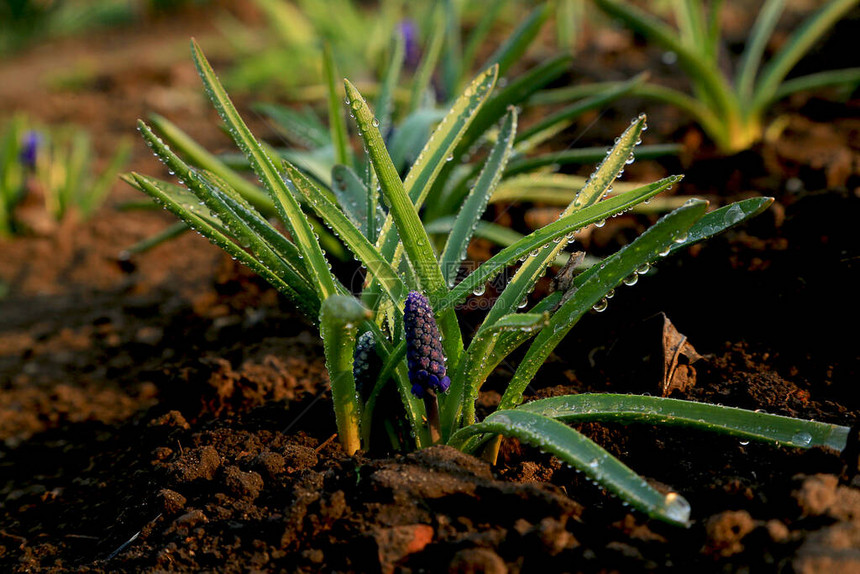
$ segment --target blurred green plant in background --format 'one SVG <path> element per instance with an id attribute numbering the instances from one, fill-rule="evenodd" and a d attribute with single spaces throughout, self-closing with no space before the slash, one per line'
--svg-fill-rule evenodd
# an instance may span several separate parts
<path id="1" fill-rule="evenodd" d="M 9 121 L 0 135 L 0 238 L 28 232 L 46 233 L 67 216 L 88 218 L 102 204 L 120 172 L 125 166 L 130 156 L 130 142 L 125 140 L 119 144 L 116 152 L 105 169 L 97 175 L 94 168 L 94 154 L 90 135 L 85 130 L 69 127 L 47 129 L 37 125 L 23 115 L 17 115 Z"/>
<path id="2" fill-rule="evenodd" d="M 727 61 L 720 20 L 721 0 L 707 3 L 690 0 L 672 0 L 667 16 L 660 17 L 624 0 L 593 0 L 600 9 L 670 53 L 691 84 L 691 94 L 656 83 L 644 83 L 633 90 L 633 94 L 677 107 L 694 119 L 722 153 L 731 154 L 747 149 L 763 138 L 768 111 L 772 105 L 796 92 L 837 87 L 850 91 L 860 86 L 860 67 L 822 71 L 802 76 L 786 79 L 797 64 L 841 18 L 858 5 L 860 0 L 828 0 L 798 26 L 769 60 L 763 61 L 769 43 L 785 7 L 786 0 L 766 0 L 760 7 L 733 74 L 724 72 L 735 64 Z M 617 83 L 604 82 L 582 87 L 564 88 L 542 95 L 541 101 L 545 103 L 564 101 L 575 95 L 580 96 L 610 89 Z"/>

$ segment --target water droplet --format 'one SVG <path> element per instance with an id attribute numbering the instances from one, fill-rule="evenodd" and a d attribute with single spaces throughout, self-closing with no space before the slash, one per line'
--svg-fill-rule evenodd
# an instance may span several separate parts
<path id="1" fill-rule="evenodd" d="M 602 219 L 594 223 L 594 226 L 598 228 L 602 228 L 606 223 L 606 219 Z"/>
<path id="2" fill-rule="evenodd" d="M 687 523 L 689 520 L 691 508 L 689 502 L 683 497 L 677 493 L 671 492 L 665 496 L 664 511 L 666 516 L 675 521 L 681 523 Z"/>
<path id="3" fill-rule="evenodd" d="M 810 433 L 804 431 L 796 433 L 792 436 L 792 442 L 796 445 L 802 446 L 806 446 L 810 445 L 813 439 Z"/>
<path id="4" fill-rule="evenodd" d="M 608 306 L 608 302 L 606 298 L 604 297 L 597 303 L 591 308 L 596 312 L 600 313 L 606 310 Z"/>
<path id="5" fill-rule="evenodd" d="M 635 271 L 634 273 L 624 278 L 622 281 L 624 285 L 631 286 L 635 285 L 638 281 L 639 276 L 638 276 Z"/>

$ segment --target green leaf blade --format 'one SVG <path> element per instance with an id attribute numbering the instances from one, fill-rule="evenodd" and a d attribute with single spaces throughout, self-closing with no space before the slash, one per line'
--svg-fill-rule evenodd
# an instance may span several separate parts
<path id="1" fill-rule="evenodd" d="M 524 237 L 516 243 L 505 248 L 484 263 L 464 280 L 455 286 L 439 304 L 438 309 L 448 309 L 464 300 L 474 291 L 481 288 L 484 284 L 508 265 L 535 252 L 536 257 L 543 248 L 552 244 L 554 239 L 564 237 L 587 225 L 609 218 L 670 188 L 680 180 L 680 176 L 672 176 L 633 191 L 612 197 L 562 218 Z"/>
<path id="2" fill-rule="evenodd" d="M 583 435 L 555 420 L 530 412 L 518 410 L 497 411 L 481 422 L 458 431 L 448 443 L 461 448 L 471 436 L 482 434 L 500 434 L 531 444 L 569 464 L 627 503 L 654 518 L 679 526 L 688 526 L 690 507 L 686 500 L 675 492 L 663 494 L 652 487 L 641 477 L 604 449 Z"/>
<path id="3" fill-rule="evenodd" d="M 743 440 L 752 440 L 771 444 L 805 448 L 824 446 L 840 451 L 845 448 L 850 427 L 799 419 L 737 408 L 683 400 L 657 397 L 595 393 L 591 394 L 569 395 L 542 399 L 523 404 L 515 409 L 542 415 L 569 423 L 588 422 L 642 423 L 691 428 L 733 436 Z"/>
<path id="4" fill-rule="evenodd" d="M 337 292 L 336 285 L 322 250 L 306 217 L 277 171 L 273 161 L 258 142 L 238 113 L 205 56 L 196 41 L 192 40 L 192 56 L 203 81 L 206 92 L 228 129 L 229 134 L 240 149 L 247 157 L 253 169 L 272 197 L 296 244 L 302 252 L 309 275 L 322 301 Z"/>
<path id="5" fill-rule="evenodd" d="M 490 154 L 473 188 L 456 217 L 455 221 L 439 260 L 449 285 L 454 283 L 460 262 L 465 256 L 468 244 L 494 190 L 500 180 L 512 151 L 517 125 L 517 113 L 512 107 L 502 126 L 497 142 Z"/>
<path id="6" fill-rule="evenodd" d="M 351 456 L 360 449 L 360 409 L 355 387 L 355 381 L 353 373 L 353 354 L 356 338 L 357 324 L 370 316 L 370 312 L 366 309 L 352 296 L 334 295 L 323 301 L 320 313 L 320 330 L 323 341 L 326 360 L 326 368 L 329 374 L 334 409 L 339 438 L 347 455 Z"/>

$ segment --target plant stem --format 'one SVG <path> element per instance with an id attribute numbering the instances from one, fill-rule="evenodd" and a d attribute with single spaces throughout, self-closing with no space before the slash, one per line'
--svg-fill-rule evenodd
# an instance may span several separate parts
<path id="1" fill-rule="evenodd" d="M 434 390 L 426 388 L 425 393 L 424 401 L 428 427 L 430 432 L 430 440 L 431 444 L 437 444 L 441 438 L 438 399 Z"/>

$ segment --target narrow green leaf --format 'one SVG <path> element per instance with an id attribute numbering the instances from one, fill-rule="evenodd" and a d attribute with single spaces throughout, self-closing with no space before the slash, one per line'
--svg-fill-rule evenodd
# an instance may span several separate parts
<path id="1" fill-rule="evenodd" d="M 433 15 L 432 28 L 420 63 L 413 78 L 410 101 L 409 111 L 413 112 L 422 107 L 425 96 L 429 88 L 433 72 L 436 68 L 444 44 L 445 34 L 445 21 L 444 6 L 440 5 Z"/>
<path id="2" fill-rule="evenodd" d="M 749 108 L 753 114 L 762 111 L 772 100 L 773 96 L 786 76 L 797 63 L 824 34 L 828 30 L 840 19 L 858 4 L 858 0 L 832 0 L 824 5 L 812 16 L 805 19 L 802 25 L 794 31 L 777 55 L 763 68 L 760 78 L 756 84 L 754 99 Z"/>
<path id="3" fill-rule="evenodd" d="M 445 19 L 445 43 L 442 56 L 441 68 L 441 77 L 444 90 L 442 99 L 448 101 L 458 89 L 462 71 L 462 49 L 460 35 L 461 31 L 460 12 L 460 3 L 455 0 L 443 0 Z"/>
<path id="4" fill-rule="evenodd" d="M 453 285 L 461 260 L 465 257 L 467 248 L 478 222 L 486 208 L 487 203 L 501 177 L 511 153 L 517 126 L 517 115 L 515 109 L 511 108 L 501 128 L 496 144 L 490 153 L 473 188 L 456 217 L 455 222 L 439 260 L 447 282 Z"/>
<path id="5" fill-rule="evenodd" d="M 605 148 L 599 147 L 590 147 L 546 153 L 538 156 L 514 159 L 509 164 L 505 174 L 506 177 L 548 166 L 575 164 L 596 163 L 604 157 L 606 152 Z M 638 147 L 636 156 L 640 159 L 650 159 L 679 154 L 684 147 L 677 144 L 657 144 Z"/>
<path id="6" fill-rule="evenodd" d="M 784 8 L 785 0 L 766 0 L 759 12 L 747 38 L 745 47 L 735 77 L 735 87 L 742 101 L 751 101 L 756 78 L 764 51 Z"/>
<path id="7" fill-rule="evenodd" d="M 252 107 L 255 111 L 264 115 L 272 120 L 278 132 L 293 144 L 309 149 L 324 147 L 332 144 L 329 128 L 318 118 L 313 110 L 308 108 L 300 112 L 284 106 L 267 103 L 256 103 Z"/>
<path id="8" fill-rule="evenodd" d="M 174 174 L 182 174 L 182 180 L 188 187 L 189 192 L 181 192 L 174 189 L 173 195 L 178 197 L 182 194 L 193 193 L 198 203 L 203 202 L 207 208 L 241 245 L 249 248 L 260 262 L 290 285 L 300 298 L 309 300 L 308 305 L 317 306 L 318 299 L 305 275 L 305 270 L 298 249 L 269 224 L 244 198 L 225 181 L 210 172 L 199 172 L 186 164 L 143 122 L 139 120 L 138 129 L 147 144 Z M 196 205 L 190 204 L 190 211 L 197 211 Z"/>
<path id="9" fill-rule="evenodd" d="M 487 360 L 483 373 L 476 373 L 477 377 L 485 379 L 504 359 L 524 342 L 538 333 L 539 329 L 529 330 L 523 329 L 521 330 L 505 330 L 499 335 Z M 556 291 L 549 294 L 542 299 L 527 313 L 522 313 L 517 315 L 551 315 L 561 302 L 564 292 Z M 542 324 L 541 328 L 547 326 Z"/>
<path id="10" fill-rule="evenodd" d="M 189 231 L 189 228 L 184 221 L 179 221 L 170 225 L 154 235 L 148 236 L 138 241 L 122 251 L 118 257 L 121 260 L 129 258 L 133 255 L 143 253 L 157 246 L 167 242 Z M 131 181 L 121 178 L 139 191 L 144 191 L 133 178 Z M 151 200 L 149 203 L 155 205 Z"/>
<path id="11" fill-rule="evenodd" d="M 691 227 L 683 241 L 677 241 L 672 245 L 670 253 L 686 248 L 693 244 L 710 238 L 763 212 L 775 201 L 771 197 L 754 197 L 727 205 L 714 210 L 706 214 Z"/>
<path id="12" fill-rule="evenodd" d="M 453 151 L 476 116 L 494 87 L 498 71 L 493 67 L 479 74 L 457 99 L 437 127 L 412 165 L 403 184 L 405 190 L 417 210 L 421 208 L 434 183 L 445 165 L 453 159 Z M 381 229 L 377 245 L 383 255 L 391 256 L 396 264 L 397 235 L 393 233 L 393 217 L 390 213 Z"/>
<path id="13" fill-rule="evenodd" d="M 679 526 L 688 526 L 690 510 L 689 503 L 681 496 L 674 492 L 663 494 L 652 487 L 641 477 L 604 449 L 580 433 L 555 420 L 532 413 L 518 410 L 496 411 L 482 422 L 459 430 L 448 443 L 456 447 L 462 447 L 470 437 L 481 434 L 490 434 L 507 436 L 535 446 L 555 456 L 580 471 L 599 485 L 649 516 Z"/>
<path id="14" fill-rule="evenodd" d="M 484 104 L 494 88 L 498 74 L 497 67 L 490 67 L 478 75 L 456 100 L 435 130 L 410 169 L 404 182 L 404 186 L 413 202 L 420 207 L 439 173 L 450 159 L 452 153 Z"/>
<path id="15" fill-rule="evenodd" d="M 514 62 L 520 61 L 528 48 L 537 36 L 543 25 L 551 14 L 551 8 L 550 3 L 546 3 L 533 10 L 507 38 L 504 42 L 488 59 L 481 68 L 487 68 L 494 65 L 498 65 L 498 72 L 500 76 L 504 75 Z"/>
<path id="16" fill-rule="evenodd" d="M 378 207 L 378 202 L 374 200 L 376 192 L 370 192 L 361 179 L 351 168 L 341 165 L 336 165 L 332 170 L 332 190 L 345 213 L 370 241 L 375 241 L 374 233 L 385 216 L 384 212 Z M 375 213 L 370 216 L 368 209 Z M 369 220 L 373 225 L 368 225 Z"/>
<path id="17" fill-rule="evenodd" d="M 700 1 L 694 0 L 682 0 L 674 2 L 676 20 L 681 33 L 681 41 L 692 50 L 698 52 L 705 57 L 710 57 L 710 47 L 703 42 L 704 39 L 708 38 L 702 12 L 703 8 Z"/>
<path id="18" fill-rule="evenodd" d="M 488 330 L 488 332 L 510 332 L 515 331 L 532 334 L 538 331 L 549 324 L 550 315 L 549 312 L 534 312 L 530 313 L 512 313 L 499 318 Z"/>
<path id="19" fill-rule="evenodd" d="M 478 50 L 484 42 L 505 3 L 503 2 L 491 2 L 481 6 L 482 14 L 479 21 L 470 32 L 462 52 L 462 70 L 468 70 L 474 69 L 475 57 Z"/>
<path id="20" fill-rule="evenodd" d="M 860 83 L 860 68 L 847 68 L 838 70 L 830 70 L 797 77 L 787 80 L 779 86 L 769 104 L 781 100 L 790 95 L 802 91 L 808 91 L 834 87 L 842 87 L 855 90 Z"/>
<path id="21" fill-rule="evenodd" d="M 504 249 L 480 266 L 464 280 L 453 288 L 449 294 L 434 308 L 438 310 L 448 309 L 459 303 L 506 267 L 521 258 L 528 256 L 534 251 L 536 256 L 544 246 L 553 245 L 553 240 L 568 235 L 585 226 L 611 217 L 671 187 L 680 180 L 680 176 L 672 176 L 628 193 L 612 197 L 562 218 L 528 235 L 517 243 Z"/>
<path id="22" fill-rule="evenodd" d="M 391 41 L 390 58 L 375 103 L 375 108 L 380 124 L 380 133 L 387 134 L 391 128 L 394 105 L 394 94 L 403 66 L 405 55 L 405 40 L 402 34 L 395 32 Z"/>
<path id="23" fill-rule="evenodd" d="M 531 140 L 537 139 L 540 134 L 570 125 L 576 118 L 589 111 L 601 108 L 622 96 L 630 93 L 637 86 L 643 83 L 647 77 L 648 73 L 642 73 L 627 81 L 619 83 L 608 90 L 572 104 L 534 124 L 527 129 L 518 134 L 517 139 L 518 146 Z"/>
<path id="24" fill-rule="evenodd" d="M 688 114 L 698 122 L 710 134 L 716 134 L 726 130 L 725 119 L 718 115 L 701 101 L 681 91 L 652 83 L 644 83 L 634 87 L 629 95 L 653 101 L 669 104 Z M 596 95 L 612 89 L 620 83 L 616 82 L 598 82 L 583 85 L 545 90 L 536 94 L 530 99 L 530 103 L 537 105 L 550 105 L 564 103 L 572 100 Z"/>
<path id="25" fill-rule="evenodd" d="M 502 118 L 510 106 L 521 106 L 525 104 L 531 95 L 558 78 L 567 71 L 571 64 L 572 58 L 566 55 L 560 55 L 551 58 L 517 77 L 499 90 L 493 97 L 489 99 L 480 111 L 454 151 L 454 161 L 458 161 L 466 153 Z"/>
<path id="26" fill-rule="evenodd" d="M 85 185 L 78 190 L 84 193 L 77 200 L 77 205 L 85 216 L 92 214 L 102 203 L 116 181 L 119 173 L 128 162 L 132 151 L 130 141 L 122 140 L 119 144 L 107 167 L 101 172 L 96 180 L 89 188 Z"/>
<path id="27" fill-rule="evenodd" d="M 411 166 L 419 156 L 431 133 L 432 128 L 442 120 L 447 113 L 443 110 L 422 108 L 410 114 L 393 132 L 389 140 L 389 152 L 399 173 L 404 173 L 407 166 Z"/>
<path id="28" fill-rule="evenodd" d="M 459 165 L 465 156 L 470 153 L 482 138 L 497 124 L 507 111 L 509 106 L 523 106 L 529 97 L 541 88 L 559 77 L 569 68 L 571 57 L 562 55 L 546 61 L 511 81 L 506 87 L 502 88 L 481 107 L 449 156 L 451 160 L 445 167 L 442 175 L 439 179 L 440 184 L 432 192 L 434 199 L 427 207 L 425 217 L 427 221 L 432 221 L 447 214 L 457 211 L 468 191 L 467 181 L 476 175 L 478 168 L 464 174 L 454 186 L 447 185 L 454 167 Z M 451 189 L 442 188 L 442 183 Z"/>
<path id="29" fill-rule="evenodd" d="M 501 181 L 490 198 L 489 203 L 539 203 L 557 206 L 568 206 L 588 179 L 580 176 L 557 173 L 530 173 L 507 178 Z M 612 189 L 617 193 L 623 193 L 642 187 L 642 182 L 615 181 Z"/>
<path id="30" fill-rule="evenodd" d="M 335 282 L 321 248 L 306 217 L 278 173 L 272 159 L 265 152 L 239 115 L 219 81 L 196 41 L 192 40 L 192 55 L 209 97 L 228 129 L 230 136 L 249 160 L 253 169 L 272 197 L 285 224 L 304 257 L 309 275 L 322 301 L 336 293 Z"/>
<path id="31" fill-rule="evenodd" d="M 485 239 L 501 247 L 506 247 L 515 244 L 525 236 L 509 227 L 483 220 L 479 220 L 474 231 L 474 237 Z M 434 235 L 441 234 L 448 235 L 453 228 L 455 220 L 455 216 L 448 216 L 442 218 L 436 219 L 426 225 L 425 228 L 429 234 Z M 566 254 L 562 253 L 554 260 L 553 265 L 562 266 L 566 263 L 568 258 Z"/>
<path id="32" fill-rule="evenodd" d="M 320 314 L 320 332 L 323 340 L 326 364 L 331 386 L 332 398 L 339 438 L 346 454 L 351 456 L 360 449 L 360 408 L 357 397 L 353 372 L 353 357 L 358 323 L 370 317 L 370 312 L 366 309 L 352 296 L 334 295 L 327 298 L 322 304 Z"/>
<path id="33" fill-rule="evenodd" d="M 571 423 L 593 422 L 640 423 L 654 425 L 679 426 L 734 436 L 742 440 L 752 440 L 779 445 L 807 448 L 825 446 L 841 451 L 845 448 L 850 427 L 805 420 L 731 407 L 667 398 L 612 394 L 581 394 L 561 396 L 538 400 L 520 405 L 516 410 L 529 412 Z"/>
<path id="34" fill-rule="evenodd" d="M 334 146 L 335 156 L 335 163 L 343 165 L 351 165 L 351 152 L 349 146 L 349 138 L 344 118 L 342 105 L 343 99 L 338 88 L 339 84 L 337 77 L 337 71 L 331 47 L 327 42 L 323 44 L 323 69 L 327 87 L 330 136 Z"/>

